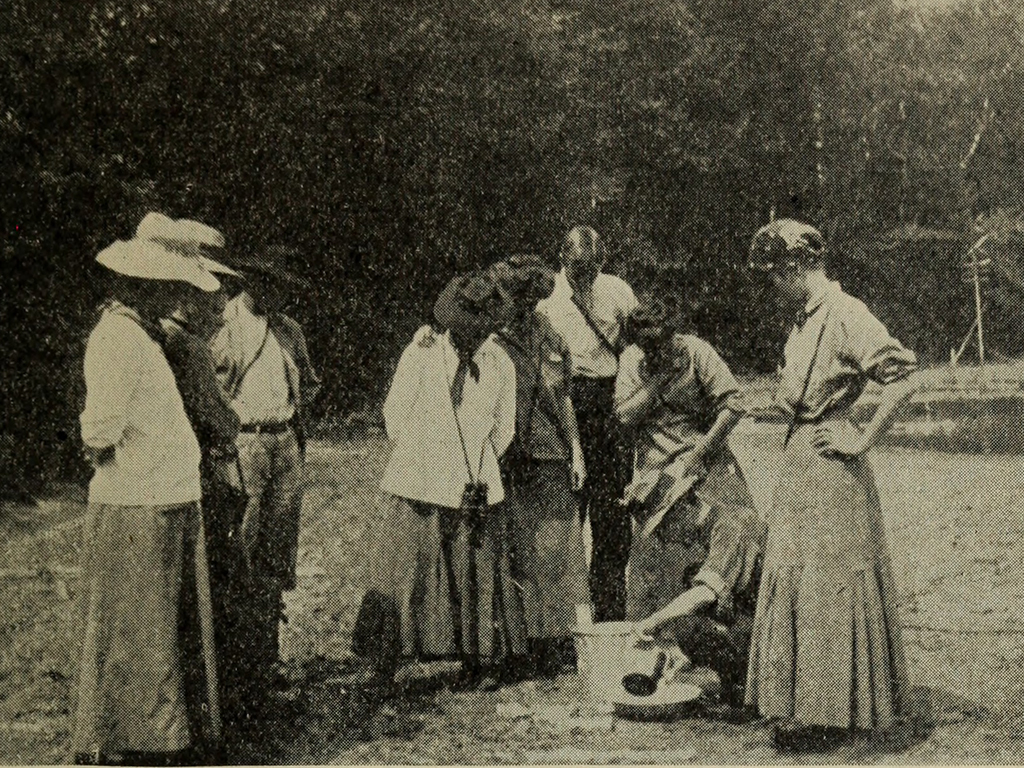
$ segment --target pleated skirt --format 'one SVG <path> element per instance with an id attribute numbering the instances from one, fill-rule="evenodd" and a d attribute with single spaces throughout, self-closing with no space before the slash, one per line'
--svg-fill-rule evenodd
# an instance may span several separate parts
<path id="1" fill-rule="evenodd" d="M 769 517 L 769 535 L 753 630 L 746 697 L 765 717 L 796 718 L 804 724 L 878 730 L 892 728 L 904 714 L 907 685 L 906 663 L 896 608 L 896 594 L 878 494 L 870 465 L 866 459 L 839 461 L 821 457 L 813 447 L 814 425 L 799 426 L 786 450 Z"/>

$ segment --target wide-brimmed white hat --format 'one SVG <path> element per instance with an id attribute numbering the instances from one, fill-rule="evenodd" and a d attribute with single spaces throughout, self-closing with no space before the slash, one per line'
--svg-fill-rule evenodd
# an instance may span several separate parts
<path id="1" fill-rule="evenodd" d="M 191 219 L 175 219 L 158 212 L 148 212 L 136 229 L 135 238 L 154 241 L 199 260 L 206 270 L 213 273 L 238 277 L 239 273 L 207 255 L 207 249 L 222 249 L 225 245 L 225 238 L 220 231 L 210 226 Z"/>
<path id="2" fill-rule="evenodd" d="M 118 240 L 100 252 L 95 260 L 105 267 L 119 274 L 139 279 L 186 282 L 206 292 L 214 292 L 220 288 L 220 282 L 197 258 L 186 255 L 159 242 L 152 240 L 136 238 L 128 241 Z"/>

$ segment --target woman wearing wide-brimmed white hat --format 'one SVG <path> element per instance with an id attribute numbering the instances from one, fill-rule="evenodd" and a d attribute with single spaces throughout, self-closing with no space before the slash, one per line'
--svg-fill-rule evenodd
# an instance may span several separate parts
<path id="1" fill-rule="evenodd" d="M 220 726 L 203 530 L 200 515 L 200 449 L 161 345 L 160 318 L 169 316 L 192 291 L 213 292 L 219 288 L 219 280 L 198 261 L 151 240 L 117 241 L 99 254 L 96 261 L 111 271 L 110 298 L 88 340 L 84 367 L 87 395 L 80 426 L 86 453 L 95 468 L 84 525 L 82 590 L 85 625 L 73 746 L 76 762 L 169 763 L 188 759 L 200 740 L 218 741 Z M 184 605 L 192 605 L 203 648 L 184 648 L 181 621 Z M 186 663 L 200 664 L 205 661 L 201 696 L 191 695 L 183 670 Z"/>

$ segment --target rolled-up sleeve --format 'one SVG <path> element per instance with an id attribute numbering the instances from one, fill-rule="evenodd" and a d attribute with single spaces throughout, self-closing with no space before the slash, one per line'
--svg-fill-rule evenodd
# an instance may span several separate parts
<path id="1" fill-rule="evenodd" d="M 710 533 L 708 554 L 700 570 L 694 579 L 694 583 L 702 583 L 712 589 L 720 600 L 730 597 L 748 586 L 754 574 L 758 558 L 762 554 L 766 530 L 764 524 L 753 509 L 724 504 L 717 507 L 709 516 Z"/>
<path id="2" fill-rule="evenodd" d="M 726 408 L 739 413 L 745 412 L 745 403 L 741 388 L 727 364 L 711 344 L 701 339 L 692 339 L 690 350 L 697 376 L 703 387 L 707 396 L 713 404 L 716 413 Z"/>
<path id="3" fill-rule="evenodd" d="M 866 375 L 873 380 L 884 385 L 906 378 L 917 368 L 917 356 L 891 335 L 883 324 L 860 301 L 852 303 L 844 318 L 846 356 Z"/>
<path id="4" fill-rule="evenodd" d="M 103 318 L 87 342 L 84 366 L 84 374 L 86 386 L 86 403 L 80 418 L 82 439 L 86 446 L 97 448 L 105 448 L 119 444 L 129 423 L 129 407 L 138 387 L 142 368 L 142 350 L 138 336 L 144 333 L 133 321 L 116 318 Z"/>

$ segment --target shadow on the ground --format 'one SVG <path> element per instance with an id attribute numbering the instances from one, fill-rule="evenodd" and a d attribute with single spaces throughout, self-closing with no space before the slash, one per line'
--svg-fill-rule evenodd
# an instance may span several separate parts
<path id="1" fill-rule="evenodd" d="M 46 493 L 31 498 L 15 500 L 5 499 L 0 502 L 0 541 L 10 541 L 31 537 L 53 527 L 80 517 L 86 502 L 86 489 L 77 485 L 67 483 L 50 487 Z"/>
<path id="2" fill-rule="evenodd" d="M 908 721 L 889 734 L 856 738 L 849 751 L 850 762 L 869 762 L 881 755 L 906 752 L 926 742 L 937 726 L 951 721 L 987 718 L 992 714 L 976 702 L 950 691 L 922 686 L 915 686 L 908 693 Z"/>
<path id="3" fill-rule="evenodd" d="M 290 693 L 293 701 L 278 702 L 260 721 L 251 723 L 227 756 L 230 762 L 236 764 L 276 764 L 302 762 L 317 762 L 350 748 L 356 744 L 382 739 L 412 739 L 421 731 L 428 716 L 435 710 L 434 699 L 441 691 L 455 689 L 459 683 L 458 671 L 450 669 L 425 676 L 417 676 L 403 680 L 387 691 L 347 686 L 343 681 L 352 671 L 346 663 L 319 659 L 305 668 L 305 675 Z"/>

